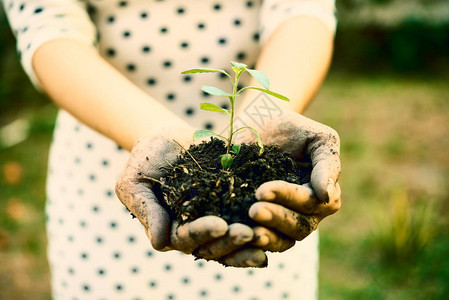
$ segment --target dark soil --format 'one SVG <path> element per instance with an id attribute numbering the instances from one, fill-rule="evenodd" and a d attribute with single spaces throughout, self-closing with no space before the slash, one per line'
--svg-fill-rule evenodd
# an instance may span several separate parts
<path id="1" fill-rule="evenodd" d="M 197 160 L 198 164 L 192 159 L 188 153 L 184 152 L 179 156 L 177 161 L 167 172 L 166 176 L 162 179 L 161 193 L 169 210 L 177 220 L 183 223 L 208 215 L 216 215 L 222 218 L 230 224 L 235 223 L 242 223 L 252 226 L 256 224 L 248 217 L 249 207 L 256 202 L 255 191 L 262 183 L 274 180 L 282 180 L 293 183 L 302 184 L 310 181 L 311 168 L 300 168 L 296 162 L 286 153 L 282 153 L 276 146 L 266 146 L 262 155 L 259 156 L 259 147 L 255 145 L 249 145 L 243 144 L 238 155 L 234 157 L 234 162 L 228 170 L 223 170 L 219 156 L 226 153 L 226 147 L 222 140 L 213 137 L 210 141 L 191 146 L 187 151 Z"/>

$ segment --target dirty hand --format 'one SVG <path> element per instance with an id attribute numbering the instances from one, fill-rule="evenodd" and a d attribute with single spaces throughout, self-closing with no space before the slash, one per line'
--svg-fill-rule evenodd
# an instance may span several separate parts
<path id="1" fill-rule="evenodd" d="M 194 253 L 198 257 L 217 260 L 226 265 L 238 267 L 266 267 L 266 257 L 263 250 L 254 248 L 241 247 L 253 239 L 254 231 L 249 227 L 242 224 L 234 224 L 229 226 L 224 220 L 216 216 L 208 216 L 200 218 L 192 222 L 181 225 L 171 219 L 152 189 L 163 174 L 162 167 L 167 167 L 170 162 L 174 162 L 181 150 L 176 141 L 187 149 L 191 143 L 194 129 L 183 127 L 165 127 L 154 131 L 141 138 L 132 149 L 130 156 L 116 184 L 116 194 L 120 200 L 143 225 L 153 247 L 158 251 L 178 250 L 188 254 Z"/>
<path id="2" fill-rule="evenodd" d="M 262 126 L 253 126 L 259 133 L 264 145 L 278 145 L 282 150 L 291 154 L 293 158 L 302 164 L 312 165 L 311 182 L 303 185 L 294 184 L 283 181 L 272 181 L 262 184 L 256 191 L 257 202 L 251 206 L 249 213 L 250 217 L 263 226 L 255 228 L 255 238 L 253 244 L 265 250 L 274 251 L 284 251 L 292 246 L 294 242 L 302 240 L 315 230 L 322 219 L 336 212 L 341 207 L 339 178 L 341 169 L 339 152 L 340 148 L 339 136 L 336 131 L 327 126 L 290 111 L 285 111 L 278 117 L 270 120 Z M 238 137 L 239 142 L 248 142 L 254 139 L 249 131 Z"/>

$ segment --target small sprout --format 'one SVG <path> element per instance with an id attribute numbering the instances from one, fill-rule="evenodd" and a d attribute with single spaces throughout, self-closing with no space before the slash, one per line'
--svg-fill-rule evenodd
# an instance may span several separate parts
<path id="1" fill-rule="evenodd" d="M 233 158 L 231 154 L 225 154 L 221 156 L 221 164 L 223 168 L 224 169 L 228 169 L 232 164 L 234 159 Z"/>
<path id="2" fill-rule="evenodd" d="M 234 144 L 231 149 L 230 152 L 231 154 L 238 155 L 240 151 L 241 145 L 242 144 Z"/>
<path id="3" fill-rule="evenodd" d="M 242 127 L 234 130 L 234 117 L 235 111 L 234 107 L 236 97 L 240 96 L 242 92 L 248 89 L 258 90 L 265 93 L 285 101 L 290 101 L 287 97 L 274 92 L 269 89 L 270 84 L 267 76 L 262 72 L 257 70 L 249 69 L 246 64 L 231 61 L 230 63 L 235 74 L 234 78 L 224 70 L 219 69 L 201 68 L 197 68 L 184 71 L 180 74 L 207 73 L 221 73 L 227 76 L 231 81 L 233 89 L 231 94 L 218 88 L 210 86 L 203 86 L 202 89 L 206 93 L 217 96 L 227 97 L 230 102 L 230 110 L 227 110 L 212 103 L 200 103 L 200 109 L 204 110 L 222 113 L 226 114 L 228 116 L 230 123 L 229 137 L 225 137 L 209 130 L 196 130 L 193 137 L 194 140 L 210 136 L 217 136 L 223 139 L 227 142 L 227 153 L 221 157 L 221 162 L 224 169 L 228 168 L 232 165 L 233 159 L 231 154 L 238 155 L 240 148 L 240 144 L 236 144 L 231 147 L 233 135 L 238 131 L 242 129 L 250 129 L 253 133 L 260 149 L 259 154 L 260 156 L 264 150 L 262 141 L 258 133 L 254 128 L 248 127 Z M 251 86 L 244 87 L 240 89 L 238 87 L 240 77 L 244 72 L 248 72 L 253 78 L 263 86 L 262 88 Z"/>

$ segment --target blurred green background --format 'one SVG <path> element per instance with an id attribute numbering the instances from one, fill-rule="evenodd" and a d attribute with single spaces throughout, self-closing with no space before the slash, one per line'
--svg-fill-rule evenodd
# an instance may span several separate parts
<path id="1" fill-rule="evenodd" d="M 449 207 L 449 5 L 447 0 L 337 0 L 339 23 L 335 44 L 334 63 L 322 89 L 306 115 L 336 129 L 341 135 L 343 172 L 341 182 L 343 193 L 343 206 L 337 214 L 325 220 L 320 226 L 321 244 L 320 299 L 449 299 L 449 225 L 446 217 Z M 0 299 L 50 299 L 49 274 L 46 258 L 45 218 L 44 214 L 46 162 L 56 110 L 47 98 L 34 90 L 19 65 L 14 47 L 14 40 L 2 11 L 0 12 Z M 13 133 L 18 127 L 29 133 L 27 138 Z"/>

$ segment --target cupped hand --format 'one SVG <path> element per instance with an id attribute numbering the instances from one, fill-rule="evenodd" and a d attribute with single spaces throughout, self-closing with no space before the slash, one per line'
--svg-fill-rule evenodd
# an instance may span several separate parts
<path id="1" fill-rule="evenodd" d="M 264 145 L 277 145 L 284 151 L 290 153 L 293 158 L 303 165 L 312 165 L 311 182 L 301 185 L 289 183 L 284 181 L 272 181 L 262 184 L 256 191 L 257 202 L 251 206 L 249 214 L 252 219 L 263 226 L 255 227 L 255 238 L 253 244 L 263 249 L 271 251 L 284 251 L 292 246 L 295 241 L 300 241 L 317 229 L 318 223 L 326 217 L 338 211 L 341 205 L 341 190 L 338 182 L 341 170 L 340 157 L 340 146 L 339 137 L 336 131 L 329 127 L 293 112 L 284 111 L 281 115 L 268 121 L 262 126 L 253 126 L 259 133 Z M 238 142 L 250 142 L 254 140 L 250 132 L 238 135 Z"/>
<path id="2" fill-rule="evenodd" d="M 194 128 L 177 126 L 159 128 L 140 138 L 132 150 L 129 158 L 116 184 L 116 193 L 119 199 L 142 224 L 154 249 L 161 251 L 176 250 L 189 254 L 193 253 L 196 257 L 219 261 L 227 266 L 242 267 L 265 267 L 267 259 L 263 250 L 246 246 L 254 238 L 254 231 L 248 226 L 241 224 L 233 224 L 229 226 L 224 220 L 216 216 L 208 216 L 199 218 L 189 223 L 181 224 L 171 219 L 169 214 L 161 204 L 161 200 L 155 194 L 154 187 L 163 175 L 163 168 L 174 162 L 182 149 L 180 145 L 187 149 L 192 142 Z"/>

